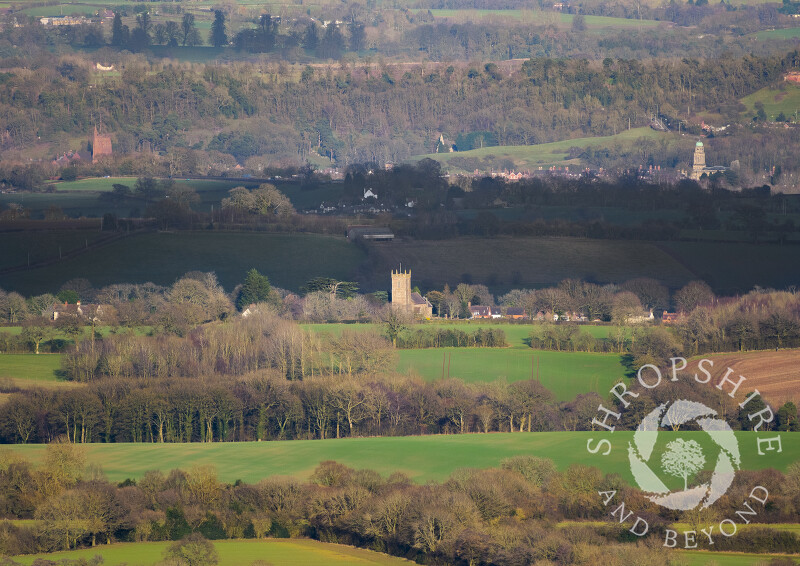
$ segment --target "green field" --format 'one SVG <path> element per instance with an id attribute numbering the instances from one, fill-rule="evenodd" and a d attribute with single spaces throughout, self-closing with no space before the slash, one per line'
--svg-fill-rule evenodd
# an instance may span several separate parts
<path id="1" fill-rule="evenodd" d="M 120 282 L 151 282 L 168 285 L 185 273 L 192 270 L 215 271 L 224 288 L 231 290 L 242 281 L 248 269 L 255 268 L 268 275 L 273 285 L 296 290 L 312 277 L 321 276 L 350 279 L 364 257 L 364 253 L 341 237 L 299 234 L 179 232 L 175 233 L 144 233 L 122 239 L 67 260 L 39 268 L 0 276 L 0 287 L 9 290 L 18 290 L 28 295 L 55 291 L 66 281 L 75 277 L 84 277 L 97 287 Z"/>
<path id="2" fill-rule="evenodd" d="M 767 566 L 772 558 L 786 557 L 782 555 L 746 554 L 747 553 L 695 551 L 682 550 L 677 552 L 681 558 L 687 566 Z"/>
<path id="3" fill-rule="evenodd" d="M 787 28 L 767 30 L 757 32 L 751 35 L 752 36 L 759 40 L 786 40 L 800 38 L 800 27 L 794 27 L 792 28 Z"/>
<path id="4" fill-rule="evenodd" d="M 0 354 L 0 379 L 8 379 L 29 382 L 57 382 L 56 370 L 60 369 L 61 356 L 57 354 Z"/>
<path id="5" fill-rule="evenodd" d="M 101 198 L 102 193 L 110 192 L 115 184 L 124 184 L 133 190 L 137 179 L 133 177 L 110 177 L 108 178 L 90 178 L 73 181 L 48 183 L 47 188 L 54 192 L 0 194 L 0 206 L 12 203 L 20 204 L 30 212 L 32 218 L 39 219 L 43 217 L 45 210 L 51 206 L 58 206 L 68 217 L 98 217 L 107 212 L 123 217 L 144 215 L 147 204 L 143 199 L 135 195 L 120 202 L 110 202 Z M 198 212 L 208 212 L 213 208 L 219 212 L 222 199 L 227 197 L 230 189 L 239 186 L 244 186 L 251 189 L 259 186 L 257 181 L 240 180 L 236 181 L 193 179 L 173 179 L 174 184 L 192 187 L 197 191 L 200 201 L 192 207 Z M 325 183 L 311 188 L 301 187 L 299 183 L 278 183 L 278 188 L 289 197 L 296 209 L 300 210 L 318 207 L 321 202 L 339 199 L 342 188 L 341 184 Z"/>
<path id="6" fill-rule="evenodd" d="M 437 322 L 409 327 L 409 331 L 427 328 L 454 328 L 470 333 L 480 328 L 501 328 L 505 333 L 509 348 L 452 348 L 406 349 L 398 350 L 398 370 L 403 373 L 418 376 L 428 381 L 432 381 L 446 377 L 458 378 L 468 382 L 489 382 L 500 379 L 510 382 L 529 379 L 537 379 L 561 401 L 573 400 L 578 393 L 596 392 L 604 396 L 616 381 L 625 377 L 625 368 L 618 354 L 544 351 L 531 349 L 525 341 L 538 325 L 524 324 L 494 324 L 471 321 L 460 323 Z M 345 329 L 358 331 L 373 330 L 381 333 L 383 326 L 376 324 L 308 324 L 302 326 L 320 333 L 331 333 L 337 335 Z M 618 327 L 586 325 L 580 329 L 598 338 L 605 338 Z"/>
<path id="7" fill-rule="evenodd" d="M 540 167 L 545 168 L 552 166 L 566 166 L 581 167 L 578 159 L 567 159 L 570 147 L 584 148 L 617 144 L 634 146 L 639 139 L 675 141 L 675 136 L 657 132 L 650 128 L 634 128 L 612 136 L 579 138 L 555 142 L 521 146 L 496 146 L 451 153 L 438 153 L 412 157 L 407 161 L 416 161 L 423 158 L 430 158 L 441 162 L 448 171 L 456 173 L 467 173 L 480 166 L 487 169 L 502 162 L 510 162 L 515 169 L 535 170 Z M 464 169 L 458 166 L 457 162 L 465 159 L 476 165 Z"/>
<path id="8" fill-rule="evenodd" d="M 624 378 L 625 372 L 619 355 L 576 352 L 561 352 L 530 350 L 526 351 L 494 348 L 439 348 L 420 350 L 399 350 L 398 368 L 401 372 L 420 376 L 429 381 L 448 376 L 470 382 L 494 381 L 501 378 L 510 382 L 528 379 L 537 379 L 561 401 L 573 400 L 578 393 L 597 392 L 604 396 L 617 380 Z"/>
<path id="9" fill-rule="evenodd" d="M 257 560 L 267 561 L 275 566 L 287 566 L 327 564 L 344 566 L 353 565 L 398 566 L 412 563 L 407 560 L 353 547 L 302 539 L 278 539 L 256 540 L 245 539 L 214 541 L 214 545 L 218 553 L 220 566 L 237 566 L 251 563 Z M 160 561 L 169 542 L 147 542 L 143 543 L 122 543 L 73 551 L 13 557 L 13 561 L 28 566 L 38 559 L 54 560 L 69 559 L 73 560 L 88 559 L 100 554 L 103 558 L 103 564 L 109 566 L 123 566 L 127 564 L 150 565 Z M 754 566 L 772 558 L 772 555 L 735 553 L 712 553 L 705 551 L 676 551 L 687 566 Z"/>
<path id="10" fill-rule="evenodd" d="M 417 13 L 429 11 L 435 18 L 442 18 L 462 22 L 486 19 L 504 19 L 514 23 L 524 23 L 532 25 L 539 25 L 560 24 L 566 26 L 572 24 L 573 14 L 516 9 L 424 9 L 410 10 Z M 640 20 L 612 17 L 587 15 L 585 19 L 586 27 L 590 29 L 595 28 L 625 28 L 656 27 L 664 23 L 652 20 Z"/>
<path id="11" fill-rule="evenodd" d="M 527 341 L 531 333 L 535 330 L 541 328 L 541 324 L 522 324 L 503 322 L 489 322 L 477 320 L 454 321 L 442 320 L 438 319 L 409 326 L 406 331 L 414 331 L 427 328 L 436 329 L 455 329 L 471 333 L 478 329 L 502 329 L 506 336 L 506 340 L 510 348 L 531 351 Z M 343 323 L 323 323 L 321 324 L 301 324 L 302 327 L 320 333 L 329 333 L 339 336 L 343 330 L 353 330 L 358 331 L 371 330 L 379 332 L 383 331 L 383 325 L 376 323 L 359 323 L 355 324 Z M 580 326 L 581 331 L 591 334 L 594 338 L 607 338 L 621 327 L 613 325 L 587 324 Z"/>
<path id="12" fill-rule="evenodd" d="M 604 473 L 619 473 L 627 482 L 632 482 L 628 460 L 627 447 L 632 433 L 619 431 L 614 433 L 585 432 L 509 433 L 438 435 L 406 437 L 360 438 L 237 443 L 189 444 L 88 444 L 88 463 L 100 466 L 110 481 L 118 482 L 128 478 L 137 478 L 153 468 L 167 471 L 177 468 L 187 469 L 195 465 L 215 465 L 221 481 L 232 482 L 238 479 L 248 482 L 256 482 L 265 477 L 282 474 L 306 480 L 321 461 L 334 460 L 357 469 L 371 469 L 385 475 L 398 471 L 407 474 L 414 482 L 443 481 L 455 470 L 462 468 L 485 468 L 498 466 L 503 459 L 517 455 L 533 455 L 553 459 L 558 467 L 563 469 L 572 464 L 584 464 L 599 467 Z M 755 438 L 774 434 L 738 433 L 744 468 L 760 469 L 767 468 L 785 469 L 789 464 L 800 460 L 800 443 L 784 437 L 783 452 L 776 455 L 757 457 Z M 586 450 L 587 439 L 609 438 L 614 448 L 609 456 L 591 455 Z M 35 462 L 40 460 L 45 450 L 45 445 L 12 445 L 10 449 Z M 706 447 L 708 443 L 705 433 L 681 433 L 683 437 L 691 436 Z M 673 433 L 662 432 L 663 440 L 667 442 Z"/>
<path id="13" fill-rule="evenodd" d="M 756 113 L 755 105 L 757 101 L 763 104 L 765 113 L 770 120 L 774 120 L 781 111 L 788 117 L 794 117 L 796 112 L 800 109 L 800 86 L 789 83 L 781 83 L 778 88 L 765 87 L 748 96 L 741 99 L 741 102 L 748 108 L 746 115 L 752 115 Z M 793 30 L 798 32 L 800 38 L 800 27 Z M 774 30 L 777 31 L 791 31 L 789 30 Z"/>
<path id="14" fill-rule="evenodd" d="M 98 7 L 93 5 L 77 4 L 66 3 L 64 4 L 27 8 L 21 11 L 26 15 L 36 17 L 46 17 L 76 15 L 91 16 L 97 13 Z"/>
<path id="15" fill-rule="evenodd" d="M 246 539 L 244 540 L 222 540 L 213 542 L 219 556 L 219 566 L 239 566 L 249 564 L 260 560 L 276 566 L 296 566 L 302 564 L 326 564 L 344 566 L 354 565 L 371 566 L 397 566 L 414 564 L 406 560 L 367 550 L 341 545 L 302 539 L 279 539 L 257 540 Z M 150 565 L 160 562 L 170 542 L 149 542 L 145 543 L 124 543 L 66 552 L 14 557 L 14 561 L 28 566 L 38 559 L 54 560 L 69 559 L 74 560 L 91 558 L 97 555 L 102 556 L 104 566 L 121 566 L 129 564 Z"/>
<path id="16" fill-rule="evenodd" d="M 0 257 L 0 269 L 31 264 L 58 258 L 60 253 L 64 254 L 82 249 L 99 241 L 110 237 L 112 234 L 97 230 L 78 229 L 74 230 L 50 230 L 15 232 L 0 232 L 0 248 L 4 249 Z"/>

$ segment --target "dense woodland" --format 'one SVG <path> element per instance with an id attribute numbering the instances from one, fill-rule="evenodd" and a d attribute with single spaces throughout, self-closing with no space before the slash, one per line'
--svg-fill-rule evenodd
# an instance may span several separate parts
<path id="1" fill-rule="evenodd" d="M 675 563 L 662 545 L 664 529 L 675 520 L 675 514 L 648 502 L 638 490 L 626 486 L 617 476 L 602 474 L 598 469 L 577 465 L 558 472 L 551 460 L 526 456 L 510 458 L 497 469 L 457 471 L 443 484 L 414 485 L 400 472 L 385 478 L 370 470 L 354 470 L 333 462 L 322 462 L 306 483 L 284 478 L 270 478 L 255 484 L 221 484 L 213 467 L 146 473 L 142 478 L 115 485 L 103 479 L 102 472 L 84 473 L 85 455 L 78 445 L 52 444 L 39 468 L 6 451 L 0 459 L 0 513 L 5 518 L 36 518 L 35 526 L 20 526 L 0 520 L 0 552 L 8 555 L 65 549 L 117 541 L 181 540 L 195 549 L 198 561 L 207 555 L 206 539 L 310 536 L 320 540 L 367 547 L 430 564 L 480 565 L 555 564 L 590 564 L 662 566 Z M 729 492 L 712 511 L 696 512 L 684 521 L 702 528 L 736 512 L 755 484 L 768 488 L 770 505 L 754 507 L 764 523 L 791 521 L 800 511 L 798 464 L 791 465 L 785 474 L 773 470 L 739 472 Z M 714 549 L 797 553 L 800 543 L 794 533 L 769 529 L 768 525 L 751 527 L 731 538 L 717 537 Z M 650 534 L 639 541 L 627 531 L 629 524 L 557 526 L 558 521 L 605 520 L 610 512 L 596 492 L 616 489 L 618 499 L 648 521 Z M 17 562 L 5 560 L 2 564 L 12 566 Z"/>
<path id="2" fill-rule="evenodd" d="M 116 153 L 129 154 L 145 148 L 166 154 L 170 174 L 203 174 L 243 164 L 257 171 L 270 162 L 304 162 L 312 153 L 334 159 L 339 164 L 371 162 L 397 162 L 417 154 L 432 153 L 440 131 L 452 136 L 489 131 L 499 144 L 533 144 L 569 138 L 612 134 L 633 126 L 647 125 L 656 112 L 675 121 L 690 112 L 707 109 L 738 117 L 737 99 L 780 80 L 783 73 L 800 64 L 797 54 L 673 60 L 606 59 L 602 61 L 538 58 L 527 60 L 512 72 L 493 65 L 418 65 L 406 70 L 401 64 L 308 66 L 299 79 L 280 66 L 242 62 L 225 66 L 150 62 L 140 56 L 110 51 L 103 54 L 53 56 L 33 53 L 7 56 L 0 61 L 0 114 L 8 128 L 0 141 L 8 162 L 19 151 L 45 140 L 58 152 L 69 150 L 72 138 L 86 136 L 98 122 L 111 132 Z M 795 131 L 765 135 L 756 128 L 741 137 L 741 147 L 730 141 L 730 156 L 740 160 L 743 171 L 756 174 L 777 165 L 790 172 L 796 165 L 782 151 L 772 151 L 788 141 Z M 672 167 L 689 161 L 691 148 L 683 155 L 655 146 L 637 161 Z M 91 69 L 99 56 L 121 69 L 120 77 L 109 77 Z M 105 164 L 114 172 L 124 172 L 124 161 Z M 751 136 L 764 137 L 763 155 Z M 607 162 L 619 163 L 625 156 L 613 155 Z M 18 28 L 6 28 L 4 34 L 20 34 Z M 24 43 L 24 37 L 9 37 L 9 41 Z M 144 155 L 142 161 L 158 159 L 153 155 Z"/>

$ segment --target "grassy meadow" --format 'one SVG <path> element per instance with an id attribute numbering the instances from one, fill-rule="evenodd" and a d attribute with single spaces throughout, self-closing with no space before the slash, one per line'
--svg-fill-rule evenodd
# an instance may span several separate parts
<path id="1" fill-rule="evenodd" d="M 676 552 L 682 561 L 681 564 L 687 566 L 763 566 L 769 564 L 769 561 L 776 558 L 784 558 L 786 555 L 773 555 L 753 554 L 729 552 L 712 552 L 701 550 L 682 550 Z"/>
<path id="2" fill-rule="evenodd" d="M 278 475 L 307 479 L 321 461 L 333 460 L 357 469 L 372 469 L 386 476 L 394 472 L 406 473 L 414 482 L 443 481 L 456 469 L 497 467 L 505 458 L 517 455 L 532 455 L 552 459 L 561 470 L 575 463 L 598 467 L 605 473 L 616 473 L 629 483 L 633 482 L 628 461 L 628 445 L 633 433 L 620 431 L 613 433 L 588 432 L 502 433 L 412 436 L 406 437 L 359 438 L 236 443 L 190 444 L 86 444 L 88 464 L 100 466 L 110 481 L 120 482 L 127 478 L 139 478 L 148 470 L 158 469 L 165 472 L 177 468 L 187 469 L 197 465 L 215 465 L 220 481 L 231 482 L 240 479 L 246 482 L 256 482 L 263 478 Z M 800 443 L 784 441 L 782 454 L 757 456 L 755 438 L 775 433 L 738 432 L 737 436 L 742 454 L 742 467 L 749 469 L 775 468 L 781 470 L 800 459 Z M 46 445 L 12 445 L 9 449 L 34 462 L 41 461 Z M 587 440 L 607 438 L 612 442 L 612 451 L 607 457 L 587 453 Z M 709 442 L 705 433 L 680 433 L 683 438 L 692 437 L 709 450 Z M 663 443 L 677 433 L 662 432 Z"/>
<path id="3" fill-rule="evenodd" d="M 144 215 L 147 204 L 144 200 L 138 197 L 127 198 L 120 202 L 104 201 L 101 194 L 112 191 L 114 183 L 125 185 L 133 190 L 137 179 L 133 177 L 109 177 L 107 178 L 91 178 L 62 182 L 51 182 L 47 187 L 50 192 L 0 194 L 0 205 L 14 203 L 20 204 L 30 211 L 32 218 L 42 218 L 46 210 L 52 206 L 59 207 L 69 217 L 100 217 L 107 211 L 123 217 Z M 230 189 L 239 186 L 244 186 L 251 189 L 257 187 L 260 182 L 245 180 L 236 180 L 172 179 L 176 185 L 190 187 L 196 190 L 201 200 L 192 208 L 200 212 L 208 212 L 213 208 L 219 212 L 222 199 L 227 197 Z M 322 201 L 337 199 L 341 192 L 341 185 L 330 183 L 313 188 L 303 188 L 297 183 L 279 183 L 277 187 L 289 197 L 296 209 L 316 208 Z"/>
<path id="4" fill-rule="evenodd" d="M 7 379 L 23 382 L 44 385 L 48 383 L 57 381 L 56 371 L 60 369 L 61 354 L 7 354 L 0 354 L 0 380 Z"/>
<path id="5" fill-rule="evenodd" d="M 756 39 L 764 41 L 765 40 L 787 40 L 800 38 L 800 27 L 793 27 L 791 28 L 785 28 L 761 31 L 754 34 L 752 34 Z"/>
<path id="6" fill-rule="evenodd" d="M 295 566 L 299 564 L 328 564 L 334 566 L 397 566 L 413 564 L 407 560 L 367 550 L 347 546 L 304 539 L 274 539 L 260 540 L 246 539 L 244 540 L 222 540 L 213 542 L 219 557 L 219 566 L 236 566 L 253 563 L 259 561 L 276 566 Z M 14 557 L 14 561 L 27 566 L 34 563 L 37 559 L 56 560 L 68 559 L 75 560 L 83 559 L 87 560 L 97 555 L 102 556 L 104 566 L 122 566 L 130 564 L 151 565 L 160 562 L 170 542 L 146 542 L 144 543 L 123 543 L 79 550 L 46 554 L 19 556 Z"/>
<path id="7" fill-rule="evenodd" d="M 59 253 L 66 254 L 73 251 L 80 250 L 109 237 L 114 234 L 97 230 L 77 229 L 75 230 L 52 230 L 8 232 L 0 232 L 0 246 L 4 250 L 0 257 L 0 269 L 26 265 L 59 258 Z"/>
<path id="8" fill-rule="evenodd" d="M 671 142 L 677 140 L 676 135 L 660 133 L 650 128 L 632 128 L 613 136 L 577 138 L 548 143 L 514 146 L 494 146 L 452 153 L 438 153 L 412 157 L 408 161 L 416 161 L 423 158 L 430 158 L 441 162 L 444 168 L 452 173 L 470 173 L 477 167 L 488 169 L 506 163 L 513 164 L 513 169 L 522 169 L 535 170 L 541 167 L 562 166 L 583 167 L 579 159 L 568 159 L 569 148 L 574 147 L 584 148 L 611 145 L 617 143 L 628 146 L 633 146 L 641 139 L 654 140 L 667 140 Z M 471 164 L 465 169 L 459 165 Z"/>
<path id="9" fill-rule="evenodd" d="M 625 368 L 619 355 L 615 354 L 532 350 L 525 341 L 537 325 L 525 324 L 494 324 L 471 321 L 464 323 L 439 323 L 409 327 L 410 331 L 428 327 L 439 328 L 454 328 L 467 332 L 473 332 L 479 328 L 500 328 L 505 332 L 509 348 L 452 348 L 406 349 L 397 350 L 398 358 L 397 370 L 402 373 L 418 376 L 427 381 L 433 381 L 445 377 L 458 378 L 467 382 L 487 382 L 502 380 L 510 382 L 536 378 L 560 401 L 571 401 L 579 393 L 596 392 L 604 396 L 616 381 L 625 377 Z M 316 332 L 337 334 L 345 330 L 383 330 L 378 324 L 310 324 L 303 326 Z M 580 329 L 598 338 L 606 338 L 618 327 L 585 325 Z"/>
<path id="10" fill-rule="evenodd" d="M 625 371 L 618 355 L 580 352 L 526 351 L 491 348 L 439 348 L 419 350 L 399 350 L 398 369 L 402 372 L 420 376 L 429 381 L 445 377 L 458 378 L 466 382 L 489 382 L 499 379 L 511 382 L 529 379 L 537 379 L 560 401 L 571 401 L 577 393 L 597 392 L 604 396 L 616 381 L 624 377 Z"/>
<path id="11" fill-rule="evenodd" d="M 774 120 L 782 111 L 788 117 L 793 117 L 800 107 L 800 86 L 790 83 L 781 83 L 778 88 L 765 87 L 748 96 L 741 99 L 742 103 L 748 108 L 745 114 L 752 115 L 756 112 L 755 103 L 760 102 L 763 104 L 765 113 L 770 120 Z M 791 37 L 800 37 L 800 28 L 796 28 L 791 30 L 775 30 L 775 32 L 795 32 L 799 35 Z M 765 33 L 775 33 L 773 32 L 762 32 Z"/>
<path id="12" fill-rule="evenodd" d="M 305 539 L 276 539 L 256 540 L 247 539 L 213 541 L 221 566 L 236 566 L 260 560 L 276 566 L 295 566 L 299 564 L 329 564 L 335 566 L 397 566 L 413 564 L 407 560 L 363 549 Z M 160 562 L 170 542 L 141 542 L 106 545 L 73 551 L 12 557 L 15 562 L 28 566 L 38 559 L 55 560 L 69 559 L 73 560 L 88 559 L 98 555 L 102 556 L 104 566 L 124 566 L 128 564 L 151 565 Z M 706 551 L 682 551 L 675 552 L 685 566 L 754 566 L 762 564 L 778 555 L 734 553 L 713 553 Z"/>
<path id="13" fill-rule="evenodd" d="M 428 9 L 419 8 L 410 11 L 417 13 L 425 13 L 429 12 L 436 18 L 445 19 L 456 22 L 478 22 L 482 20 L 506 20 L 513 24 L 523 23 L 533 25 L 556 25 L 567 27 L 571 25 L 574 16 L 570 14 L 546 11 L 517 9 Z M 587 15 L 585 19 L 586 28 L 590 30 L 611 28 L 615 29 L 648 28 L 656 27 L 666 24 L 652 20 L 643 20 L 612 17 Z"/>

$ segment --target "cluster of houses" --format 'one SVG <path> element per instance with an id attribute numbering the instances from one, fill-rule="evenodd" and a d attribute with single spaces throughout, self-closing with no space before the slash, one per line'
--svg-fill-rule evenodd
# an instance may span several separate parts
<path id="1" fill-rule="evenodd" d="M 522 307 L 509 307 L 505 309 L 496 306 L 480 305 L 469 305 L 468 307 L 471 319 L 492 319 L 523 320 L 563 322 L 603 322 L 599 320 L 592 321 L 586 315 L 576 312 L 568 312 L 560 314 L 540 311 L 533 317 L 529 316 Z M 647 313 L 627 318 L 626 324 L 639 324 L 651 322 L 655 322 L 656 318 L 652 309 Z M 682 314 L 673 312 L 663 312 L 660 323 L 670 325 L 682 321 Z"/>
<path id="2" fill-rule="evenodd" d="M 508 307 L 504 309 L 496 306 L 480 305 L 469 305 L 470 319 L 496 319 L 519 320 L 525 319 L 539 321 L 547 321 L 551 320 L 555 322 L 559 321 L 566 322 L 589 322 L 589 318 L 582 314 L 573 312 L 559 314 L 540 311 L 532 318 L 526 313 L 524 308 L 518 307 Z"/>

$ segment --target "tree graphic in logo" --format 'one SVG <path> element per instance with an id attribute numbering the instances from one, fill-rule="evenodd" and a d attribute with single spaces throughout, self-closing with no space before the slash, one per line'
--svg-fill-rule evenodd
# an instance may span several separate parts
<path id="1" fill-rule="evenodd" d="M 685 441 L 681 438 L 667 443 L 666 450 L 662 456 L 662 469 L 669 474 L 684 479 L 684 491 L 688 490 L 688 477 L 695 474 L 701 470 L 705 464 L 705 458 L 701 446 L 696 441 L 692 440 Z"/>
<path id="2" fill-rule="evenodd" d="M 738 442 L 733 431 L 725 421 L 716 417 L 717 412 L 703 404 L 686 400 L 679 400 L 669 404 L 662 404 L 647 415 L 639 425 L 628 448 L 631 471 L 638 486 L 645 492 L 648 499 L 659 505 L 676 510 L 704 509 L 712 504 L 728 490 L 741 463 Z M 690 487 L 689 478 L 705 467 L 706 459 L 700 444 L 694 440 L 675 439 L 667 444 L 659 466 L 657 459 L 653 457 L 659 434 L 659 428 L 666 428 L 675 431 L 692 422 L 708 435 L 718 451 L 710 481 Z M 684 479 L 684 490 L 671 491 L 658 474 L 666 474 Z M 654 471 L 649 464 L 652 458 L 654 465 L 661 468 Z"/>

